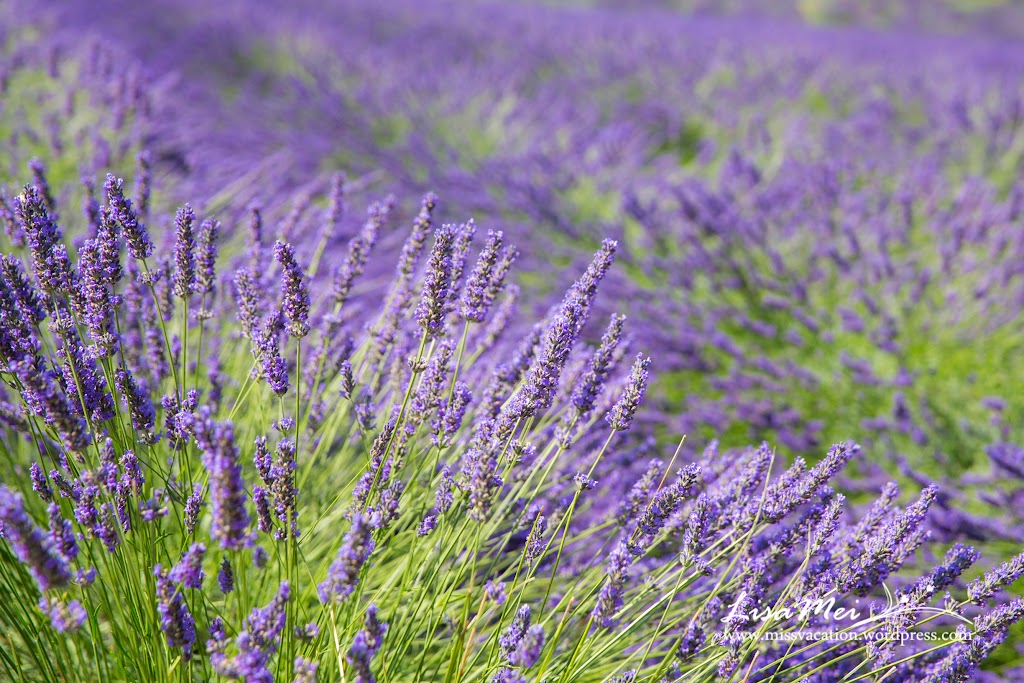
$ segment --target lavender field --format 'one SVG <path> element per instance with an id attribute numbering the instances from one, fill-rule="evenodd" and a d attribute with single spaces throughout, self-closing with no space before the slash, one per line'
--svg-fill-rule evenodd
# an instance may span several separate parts
<path id="1" fill-rule="evenodd" d="M 247 1 L 0 0 L 0 662 L 0 681 L 584 683 L 736 682 L 1013 683 L 1024 678 L 1024 5 L 1000 0 L 627 0 L 498 3 L 491 0 Z"/>

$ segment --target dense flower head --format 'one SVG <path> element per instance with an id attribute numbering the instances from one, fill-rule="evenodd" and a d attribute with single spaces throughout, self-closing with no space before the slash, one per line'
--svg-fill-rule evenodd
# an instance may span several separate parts
<path id="1" fill-rule="evenodd" d="M 446 225 L 435 231 L 435 242 L 429 257 L 420 301 L 416 311 L 416 317 L 420 326 L 428 337 L 435 337 L 443 329 L 446 310 L 446 301 L 453 283 L 452 258 L 456 235 L 455 226 Z"/>
<path id="2" fill-rule="evenodd" d="M 281 309 L 287 323 L 287 329 L 292 336 L 300 339 L 308 334 L 309 330 L 308 320 L 310 305 L 308 286 L 305 275 L 301 268 L 296 261 L 294 247 L 289 244 L 278 241 L 275 245 L 274 252 L 275 258 L 281 266 L 282 270 L 281 291 Z"/>
<path id="3" fill-rule="evenodd" d="M 196 216 L 190 205 L 187 204 L 177 210 L 175 218 L 176 237 L 175 248 L 175 271 L 173 281 L 173 289 L 176 296 L 183 299 L 188 298 L 192 293 L 196 285 L 196 250 L 195 225 Z"/>
<path id="4" fill-rule="evenodd" d="M 623 431 L 628 429 L 637 410 L 644 396 L 649 378 L 649 372 L 650 358 L 644 358 L 642 354 L 638 354 L 620 397 L 606 417 L 608 423 L 615 431 Z"/>
<path id="5" fill-rule="evenodd" d="M 194 618 L 187 604 L 179 587 L 161 566 L 157 565 L 153 570 L 156 577 L 156 587 L 157 609 L 159 615 L 161 628 L 164 633 L 168 647 L 182 650 L 184 656 L 187 660 L 192 655 L 192 649 L 196 641 L 196 626 Z"/>
<path id="6" fill-rule="evenodd" d="M 213 218 L 207 218 L 200 225 L 198 240 L 198 252 L 196 256 L 196 263 L 197 269 L 194 289 L 197 294 L 204 295 L 213 294 L 216 283 L 216 264 L 218 253 L 218 241 L 221 229 L 221 225 L 219 221 Z"/>
<path id="7" fill-rule="evenodd" d="M 497 292 L 492 290 L 491 284 L 495 269 L 498 262 L 503 243 L 503 233 L 499 231 L 488 231 L 487 239 L 463 291 L 460 304 L 460 314 L 465 320 L 475 322 L 483 322 L 494 300 L 494 296 Z"/>
<path id="8" fill-rule="evenodd" d="M 172 567 L 168 574 L 168 578 L 172 581 L 188 588 L 198 589 L 202 587 L 202 582 L 205 575 L 202 566 L 207 547 L 199 543 L 191 546 L 182 556 L 178 563 Z"/>
<path id="9" fill-rule="evenodd" d="M 145 259 L 152 255 L 154 246 L 149 237 L 146 227 L 140 220 L 132 201 L 125 196 L 123 189 L 124 180 L 108 174 L 104 186 L 104 191 L 107 203 L 111 212 L 112 219 L 116 221 L 126 241 L 131 255 L 136 259 Z"/>
<path id="10" fill-rule="evenodd" d="M 380 620 L 378 616 L 378 609 L 373 603 L 367 607 L 363 628 L 357 632 L 346 656 L 346 661 L 354 668 L 356 683 L 375 683 L 376 679 L 371 669 L 371 662 L 382 646 L 384 637 L 388 629 L 388 624 Z"/>
<path id="11" fill-rule="evenodd" d="M 71 580 L 71 572 L 66 560 L 52 538 L 35 525 L 24 509 L 24 502 L 20 495 L 12 492 L 5 487 L 0 487 L 0 521 L 3 527 L 3 535 L 20 561 L 28 566 L 41 591 L 64 586 Z"/>
<path id="12" fill-rule="evenodd" d="M 342 602 L 353 593 L 360 577 L 361 571 L 373 552 L 375 547 L 370 520 L 361 513 L 355 513 L 352 518 L 351 527 L 345 536 L 336 558 L 329 568 L 327 580 L 318 586 L 318 593 L 321 602 Z"/>
<path id="13" fill-rule="evenodd" d="M 203 463 L 209 474 L 209 493 L 212 521 L 211 536 L 226 550 L 240 550 L 249 540 L 249 515 L 247 507 L 248 498 L 242 479 L 242 468 L 234 438 L 233 426 L 229 423 L 215 421 L 205 406 L 200 412 L 195 427 L 197 441 L 202 452 Z"/>

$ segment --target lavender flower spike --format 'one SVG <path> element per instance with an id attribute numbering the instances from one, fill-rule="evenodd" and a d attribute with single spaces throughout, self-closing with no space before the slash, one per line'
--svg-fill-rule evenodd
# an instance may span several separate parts
<path id="1" fill-rule="evenodd" d="M 346 659 L 355 671 L 355 683 L 376 683 L 376 679 L 373 675 L 371 669 L 372 660 L 382 646 L 384 637 L 388 627 L 387 623 L 379 620 L 377 607 L 372 603 L 368 606 L 363 628 L 356 635 L 350 648 Z"/>
<path id="2" fill-rule="evenodd" d="M 308 334 L 310 328 L 308 322 L 310 307 L 310 301 L 308 285 L 305 279 L 305 275 L 295 259 L 294 246 L 278 241 L 275 245 L 275 257 L 283 269 L 281 284 L 282 310 L 287 323 L 287 328 L 293 337 L 300 339 Z"/>
<path id="3" fill-rule="evenodd" d="M 459 312 L 460 316 L 467 321 L 480 322 L 484 320 L 493 301 L 489 287 L 493 271 L 498 260 L 503 240 L 503 232 L 488 231 L 487 240 L 463 290 Z"/>
<path id="4" fill-rule="evenodd" d="M 380 203 L 373 203 L 368 210 L 368 218 L 360 233 L 349 242 L 346 260 L 337 270 L 334 275 L 332 290 L 332 295 L 336 306 L 340 307 L 347 301 L 354 281 L 363 272 L 370 252 L 376 243 L 386 210 Z"/>
<path id="5" fill-rule="evenodd" d="M 182 556 L 179 562 L 168 572 L 168 578 L 172 581 L 188 588 L 201 589 L 204 575 L 202 565 L 206 550 L 205 545 L 198 543 L 192 545 Z"/>
<path id="6" fill-rule="evenodd" d="M 122 402 L 130 411 L 133 428 L 148 432 L 155 426 L 156 412 L 150 399 L 144 383 L 140 380 L 136 381 L 128 368 L 120 367 L 115 372 L 115 385 L 122 398 Z"/>
<path id="7" fill-rule="evenodd" d="M 17 558 L 29 568 L 41 591 L 66 586 L 71 579 L 71 571 L 65 559 L 51 537 L 34 524 L 24 509 L 23 499 L 19 494 L 13 493 L 4 486 L 0 486 L 0 522 L 3 530 L 3 534 Z"/>
<path id="8" fill-rule="evenodd" d="M 648 368 L 651 360 L 649 357 L 645 359 L 642 354 L 638 354 L 631 371 L 624 390 L 618 401 L 605 418 L 614 431 L 624 431 L 628 429 L 636 412 L 644 396 L 649 378 Z"/>
<path id="9" fill-rule="evenodd" d="M 168 647 L 182 649 L 186 660 L 190 658 L 192 649 L 196 639 L 196 627 L 194 619 L 185 602 L 182 592 L 160 565 L 156 565 L 153 570 L 156 577 L 157 610 L 160 617 L 161 628 L 165 635 Z"/>
<path id="10" fill-rule="evenodd" d="M 602 338 L 600 346 L 593 354 L 588 364 L 587 370 L 572 395 L 572 401 L 579 416 L 584 419 L 589 415 L 603 387 L 613 363 L 615 352 L 621 338 L 625 317 L 617 314 L 612 314 L 608 327 Z"/>
<path id="11" fill-rule="evenodd" d="M 428 338 L 434 338 L 443 331 L 447 300 L 449 296 L 449 289 L 452 285 L 452 252 L 456 236 L 455 226 L 445 225 L 435 232 L 435 242 L 427 264 L 421 299 L 416 310 L 416 319 Z"/>
<path id="12" fill-rule="evenodd" d="M 360 512 L 353 515 L 351 528 L 344 538 L 336 559 L 330 566 L 327 580 L 318 585 L 318 595 L 322 603 L 334 602 L 340 603 L 353 593 L 363 566 L 369 558 L 374 549 L 375 545 L 372 535 L 373 530 L 369 520 Z"/>
<path id="13" fill-rule="evenodd" d="M 210 416 L 208 408 L 204 406 L 197 417 L 196 428 L 196 437 L 203 454 L 203 464 L 209 473 L 212 524 L 211 535 L 226 550 L 241 550 L 249 540 L 248 529 L 250 519 L 246 506 L 247 498 L 242 478 L 242 470 L 231 424 L 215 422 Z"/>
<path id="14" fill-rule="evenodd" d="M 195 293 L 205 295 L 213 293 L 216 282 L 216 262 L 218 250 L 217 242 L 221 225 L 219 221 L 211 218 L 203 221 L 200 227 L 198 242 L 198 252 L 196 258 L 197 271 L 194 289 Z"/>
<path id="15" fill-rule="evenodd" d="M 129 251 L 135 259 L 145 259 L 152 255 L 154 246 L 150 239 L 145 226 L 140 220 L 130 200 L 125 197 L 123 190 L 123 181 L 108 173 L 104 187 L 107 202 L 113 218 L 118 224 L 127 243 Z"/>
<path id="16" fill-rule="evenodd" d="M 173 285 L 173 293 L 180 298 L 185 299 L 190 297 L 195 287 L 196 269 L 196 246 L 194 224 L 196 216 L 190 205 L 186 204 L 177 210 L 175 218 L 176 238 L 174 253 L 176 270 Z"/>

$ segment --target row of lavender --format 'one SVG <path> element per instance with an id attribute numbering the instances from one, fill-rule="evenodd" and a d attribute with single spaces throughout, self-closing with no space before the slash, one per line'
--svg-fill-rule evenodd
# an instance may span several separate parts
<path id="1" fill-rule="evenodd" d="M 578 343 L 618 248 L 607 239 L 565 296 L 512 350 L 498 343 L 514 310 L 516 290 L 505 283 L 519 252 L 493 230 L 475 250 L 476 224 L 437 225 L 435 195 L 424 196 L 378 316 L 359 324 L 360 278 L 393 211 L 394 199 L 373 204 L 340 263 L 327 271 L 299 260 L 291 243 L 266 244 L 260 209 L 250 210 L 247 252 L 233 259 L 223 254 L 220 221 L 178 208 L 167 246 L 157 250 L 139 210 L 151 193 L 144 179 L 131 199 L 122 180 L 108 174 L 76 247 L 65 241 L 56 216 L 65 211 L 40 162 L 12 203 L 0 297 L 0 355 L 4 361 L 3 450 L 7 463 L 0 488 L 0 576 L 7 590 L 0 613 L 8 639 L 0 663 L 13 680 L 66 680 L 90 670 L 103 680 L 407 681 L 838 681 L 858 677 L 929 683 L 972 680 L 1024 615 L 1024 601 L 1002 592 L 1024 574 L 1024 553 L 979 575 L 977 550 L 957 543 L 933 569 L 912 570 L 931 538 L 926 521 L 939 489 L 929 485 L 904 508 L 895 482 L 856 520 L 830 483 L 862 450 L 852 442 L 837 443 L 814 467 L 799 459 L 775 476 L 776 454 L 768 445 L 722 454 L 713 443 L 696 463 L 644 458 L 626 439 L 648 388 L 650 357 L 628 361 L 622 316 L 612 316 L 598 346 Z M 322 226 L 322 244 L 332 244 L 344 205 L 344 180 L 338 176 Z M 642 469 L 624 488 L 620 479 L 631 464 Z"/>
<path id="2" fill-rule="evenodd" d="M 166 175 L 218 206 L 242 207 L 260 187 L 298 241 L 315 226 L 307 208 L 327 195 L 328 181 L 317 171 L 341 165 L 357 176 L 352 185 L 422 192 L 428 183 L 445 188 L 450 202 L 529 238 L 523 260 L 531 269 L 571 263 L 583 244 L 610 232 L 621 240 L 627 269 L 613 284 L 635 301 L 629 314 L 660 356 L 658 399 L 674 430 L 735 445 L 770 437 L 794 453 L 813 456 L 824 444 L 857 433 L 905 477 L 949 478 L 943 529 L 968 528 L 974 538 L 1020 538 L 1014 527 L 983 519 L 993 509 L 1019 509 L 1023 487 L 992 485 L 1022 472 L 1014 367 L 1019 363 L 1020 241 L 1021 91 L 1018 75 L 1024 56 L 1009 43 L 848 30 L 810 31 L 799 26 L 643 12 L 520 9 L 439 4 L 427 13 L 406 2 L 273 10 L 239 4 L 197 12 L 194 25 L 147 8 L 119 11 L 104 28 L 146 59 L 148 69 L 171 75 L 152 137 Z M 964 471 L 982 495 L 953 494 Z M 63 20 L 75 28 L 85 19 L 71 3 Z M 525 279 L 526 286 L 550 286 L 547 277 Z"/>
<path id="3" fill-rule="evenodd" d="M 449 206 L 469 208 L 492 223 L 516 231 L 524 220 L 570 232 L 575 241 L 605 229 L 602 222 L 626 221 L 621 239 L 628 277 L 612 274 L 614 286 L 634 292 L 657 286 L 662 294 L 655 308 L 633 303 L 629 317 L 673 323 L 669 335 L 659 326 L 633 327 L 639 339 L 655 339 L 656 367 L 686 381 L 686 395 L 658 395 L 668 405 L 686 405 L 681 425 L 649 412 L 649 426 L 671 432 L 682 426 L 699 449 L 704 435 L 724 435 L 733 445 L 767 435 L 794 451 L 818 458 L 822 440 L 857 432 L 871 438 L 873 456 L 909 454 L 913 463 L 903 471 L 910 479 L 938 451 L 942 468 L 979 453 L 986 444 L 1002 478 L 1020 475 L 1019 449 L 1000 442 L 1012 440 L 1015 409 L 1005 383 L 1014 355 L 1015 246 L 1016 201 L 1012 189 L 1017 122 L 1012 91 L 1004 87 L 999 66 L 971 72 L 974 91 L 959 87 L 963 81 L 928 83 L 907 91 L 907 74 L 896 72 L 885 96 L 863 103 L 856 88 L 879 79 L 877 72 L 834 82 L 836 72 L 806 65 L 791 72 L 792 59 L 759 68 L 746 54 L 724 50 L 713 67 L 695 60 L 693 79 L 678 87 L 703 93 L 699 117 L 686 108 L 670 113 L 672 99 L 631 102 L 636 111 L 615 109 L 615 97 L 627 91 L 608 74 L 652 64 L 651 82 L 663 86 L 668 62 L 616 48 L 614 25 L 579 32 L 609 49 L 608 63 L 536 89 L 536 99 L 555 105 L 536 112 L 534 100 L 506 101 L 499 120 L 521 145 L 510 150 L 494 141 L 500 129 L 481 125 L 496 112 L 472 101 L 487 86 L 519 93 L 534 92 L 523 82 L 552 62 L 575 65 L 580 57 L 555 52 L 544 24 L 530 24 L 526 13 L 510 28 L 537 41 L 538 61 L 511 75 L 498 63 L 468 74 L 470 84 L 431 110 L 423 98 L 444 79 L 467 78 L 466 69 L 453 71 L 446 31 L 461 31 L 451 15 L 411 37 L 420 50 L 434 49 L 435 74 L 418 67 L 416 80 L 387 40 L 377 49 L 357 43 L 351 51 L 388 77 L 377 82 L 349 73 L 352 83 L 375 83 L 361 92 L 333 144 L 358 153 L 333 159 L 356 173 L 377 171 L 344 184 L 349 191 L 364 192 L 367 185 L 416 189 L 424 176 L 451 189 Z M 149 119 L 148 96 L 137 87 L 138 75 L 119 69 L 101 49 L 94 58 L 50 66 L 43 60 L 28 66 L 29 78 L 11 78 L 15 93 L 50 78 L 58 93 L 84 76 L 83 97 L 102 97 L 84 108 L 110 118 L 83 122 L 77 98 L 43 93 L 27 111 L 56 107 L 63 115 L 27 119 L 22 111 L 12 113 L 19 129 L 11 133 L 12 167 L 6 172 L 16 184 L 24 179 L 24 159 L 34 154 L 47 158 L 52 195 L 67 227 L 98 222 L 104 196 L 86 202 L 86 221 L 75 208 L 82 193 L 78 171 L 92 178 L 108 164 L 122 164 L 144 141 L 167 190 L 164 202 L 193 190 L 209 207 L 225 207 L 230 234 L 243 232 L 236 210 L 265 187 L 271 216 L 283 205 L 273 229 L 297 240 L 298 259 L 314 272 L 325 253 L 344 254 L 343 242 L 320 231 L 324 223 L 317 205 L 326 202 L 331 183 L 317 178 L 295 199 L 274 189 L 295 182 L 275 172 L 288 161 L 311 172 L 331 154 L 315 124 L 337 120 L 312 114 L 307 139 L 277 140 L 256 122 L 250 131 L 217 131 L 193 119 L 183 126 L 168 114 L 203 94 L 202 84 L 171 107 L 165 98 Z M 955 487 L 945 486 L 941 494 L 929 494 L 932 526 L 982 539 L 1014 538 L 1013 531 L 983 519 L 935 508 L 961 506 Z M 263 69 L 293 68 L 302 79 L 317 74 L 312 110 L 344 102 L 330 64 L 300 69 L 302 44 L 277 51 Z M 624 491 L 645 468 L 644 449 L 615 448 L 601 458 L 616 466 L 582 477 L 581 492 L 594 475 L 607 490 Z M 375 392 L 400 393 L 382 374 L 370 381 L 367 393 L 348 390 L 354 411 L 367 430 L 389 401 L 373 399 Z M 590 525 L 571 529 L 565 547 L 582 548 L 602 533 L 605 511 L 581 505 L 569 516 Z M 642 663 L 657 662 L 671 637 L 660 623 L 648 635 L 650 646 L 631 652 Z M 807 97 L 806 107 L 825 107 L 825 115 L 802 118 L 798 129 L 778 97 Z M 998 487 L 975 512 L 1015 507 L 1020 486 Z M 612 555 L 606 568 L 592 568 L 594 580 L 629 583 L 623 557 Z M 394 27 L 394 14 L 368 18 L 371 28 L 356 23 L 353 33 L 382 40 L 374 22 L 386 20 L 384 28 L 409 38 L 409 30 Z M 137 341 L 160 354 L 157 318 L 152 315 L 138 327 Z M 603 645 L 584 645 L 608 656 L 642 640 L 635 629 Z M 15 183 L 8 194 L 10 235 L 20 235 L 15 198 L 21 190 Z M 266 354 L 276 364 L 278 385 L 296 369 L 294 360 Z M 585 125 L 608 135 L 579 135 L 566 141 L 551 133 Z M 142 164 L 136 205 L 146 213 L 148 163 Z M 346 303 L 346 316 L 367 320 L 367 308 L 357 300 Z M 233 300 L 220 295 L 214 314 L 233 319 Z M 569 379 L 583 372 L 589 359 L 584 353 L 570 363 Z M 362 221 L 349 218 L 338 225 L 339 234 L 356 234 Z M 228 362 L 226 376 L 247 377 L 248 364 Z M 306 409 L 312 418 L 331 407 L 311 396 Z M 737 113 L 745 108 L 774 114 L 754 122 Z M 277 103 L 282 119 L 296 115 L 287 96 Z M 964 168 L 974 168 L 982 177 L 961 189 Z M 248 332 L 257 348 L 269 342 L 256 325 Z M 800 132 L 777 142 L 780 121 Z M 543 262 L 536 246 L 522 260 L 534 267 Z M 460 27 L 480 26 L 480 15 L 468 12 Z M 161 267 L 166 285 L 178 266 L 170 260 Z M 804 675 L 785 671 L 794 661 L 776 670 L 777 681 Z M 701 632 L 710 635 L 721 613 L 707 617 Z M 559 505 L 571 504 L 556 487 L 547 494 Z M 267 74 L 255 72 L 247 103 Z M 133 361 L 147 373 L 151 362 L 139 351 Z M 164 97 L 181 98 L 180 83 L 166 87 Z M 561 661 L 572 676 L 573 659 L 565 664 L 552 643 L 551 661 Z M 962 549 L 951 565 L 960 568 L 972 554 Z M 904 106 L 886 110 L 885 99 L 899 95 Z M 558 539 L 552 549 L 556 557 L 572 557 Z M 144 135 L 134 128 L 136 115 L 149 121 Z M 261 86 L 276 94 L 281 82 L 272 78 Z M 573 463 L 565 463 L 565 484 L 575 477 Z M 1008 565 L 999 578 L 1011 581 L 1017 569 Z M 711 670 L 706 664 L 686 674 L 697 678 Z M 220 374 L 215 374 L 207 391 L 219 392 Z M 664 295 L 677 289 L 684 293 L 675 304 Z M 154 225 L 172 225 L 169 216 L 156 215 Z M 603 86 L 607 101 L 589 104 Z M 871 477 L 866 485 L 877 490 L 885 480 Z M 593 42 L 580 47 L 580 55 L 594 54 Z M 177 331 L 179 345 L 196 331 Z M 305 96 L 310 86 L 299 80 L 294 87 Z M 468 641 L 483 628 L 462 629 Z M 864 462 L 858 481 L 875 469 Z M 164 564 L 170 567 L 178 551 L 168 551 Z M 738 107 L 735 92 L 753 99 Z M 742 138 L 743 155 L 728 149 Z M 352 458 L 336 465 L 351 474 Z M 169 307 L 174 293 L 166 290 L 162 306 Z M 548 240 L 551 235 L 534 231 L 533 239 Z M 468 553 L 456 543 L 453 558 Z M 962 659 L 965 666 L 977 660 L 977 653 Z M 764 451 L 752 461 L 763 469 Z M 167 343 L 174 358 L 174 332 Z M 703 611 L 684 613 L 699 621 Z M 401 204 L 387 212 L 402 216 Z M 190 371 L 199 367 L 198 348 Z M 451 677 L 471 675 L 456 668 Z M 989 272 L 987 260 L 1001 264 Z M 739 594 L 723 593 L 723 603 Z M 72 121 L 87 131 L 76 134 Z M 831 143 L 819 150 L 816 139 Z M 917 107 L 930 116 L 922 122 Z M 793 577 L 791 566 L 779 575 Z"/>

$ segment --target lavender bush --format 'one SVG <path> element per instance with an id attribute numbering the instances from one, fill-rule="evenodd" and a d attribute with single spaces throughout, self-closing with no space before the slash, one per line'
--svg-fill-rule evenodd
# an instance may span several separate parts
<path id="1" fill-rule="evenodd" d="M 0 295 L 5 390 L 3 451 L 8 463 L 0 493 L 6 643 L 1 663 L 12 678 L 53 681 L 91 670 L 104 680 L 640 680 L 968 680 L 1024 613 L 1020 598 L 995 598 L 1024 572 L 1024 554 L 956 589 L 979 553 L 958 544 L 932 570 L 921 569 L 917 551 L 929 540 L 924 520 L 938 493 L 933 485 L 901 508 L 895 483 L 857 520 L 830 483 L 861 450 L 851 442 L 837 444 L 813 467 L 799 460 L 783 471 L 769 445 L 722 454 L 713 443 L 695 464 L 651 458 L 642 476 L 623 492 L 601 483 L 619 458 L 647 388 L 649 357 L 629 358 L 622 317 L 614 316 L 597 347 L 580 337 L 618 246 L 607 240 L 559 303 L 515 346 L 500 341 L 517 290 L 506 281 L 517 250 L 491 231 L 474 257 L 475 224 L 436 225 L 437 197 L 424 197 L 379 313 L 358 324 L 351 308 L 361 272 L 395 208 L 392 200 L 373 204 L 345 259 L 325 273 L 302 264 L 292 244 L 264 242 L 258 210 L 250 215 L 248 251 L 235 257 L 224 254 L 218 220 L 179 208 L 166 249 L 157 248 L 122 180 L 108 175 L 93 230 L 76 250 L 64 240 L 44 168 L 13 200 L 14 222 Z M 796 645 L 783 634 L 828 626 L 831 613 L 806 605 L 863 598 L 870 616 L 841 628 L 850 640 Z M 880 590 L 909 563 L 921 573 L 886 603 Z M 943 629 L 946 641 L 907 641 L 911 632 Z"/>

